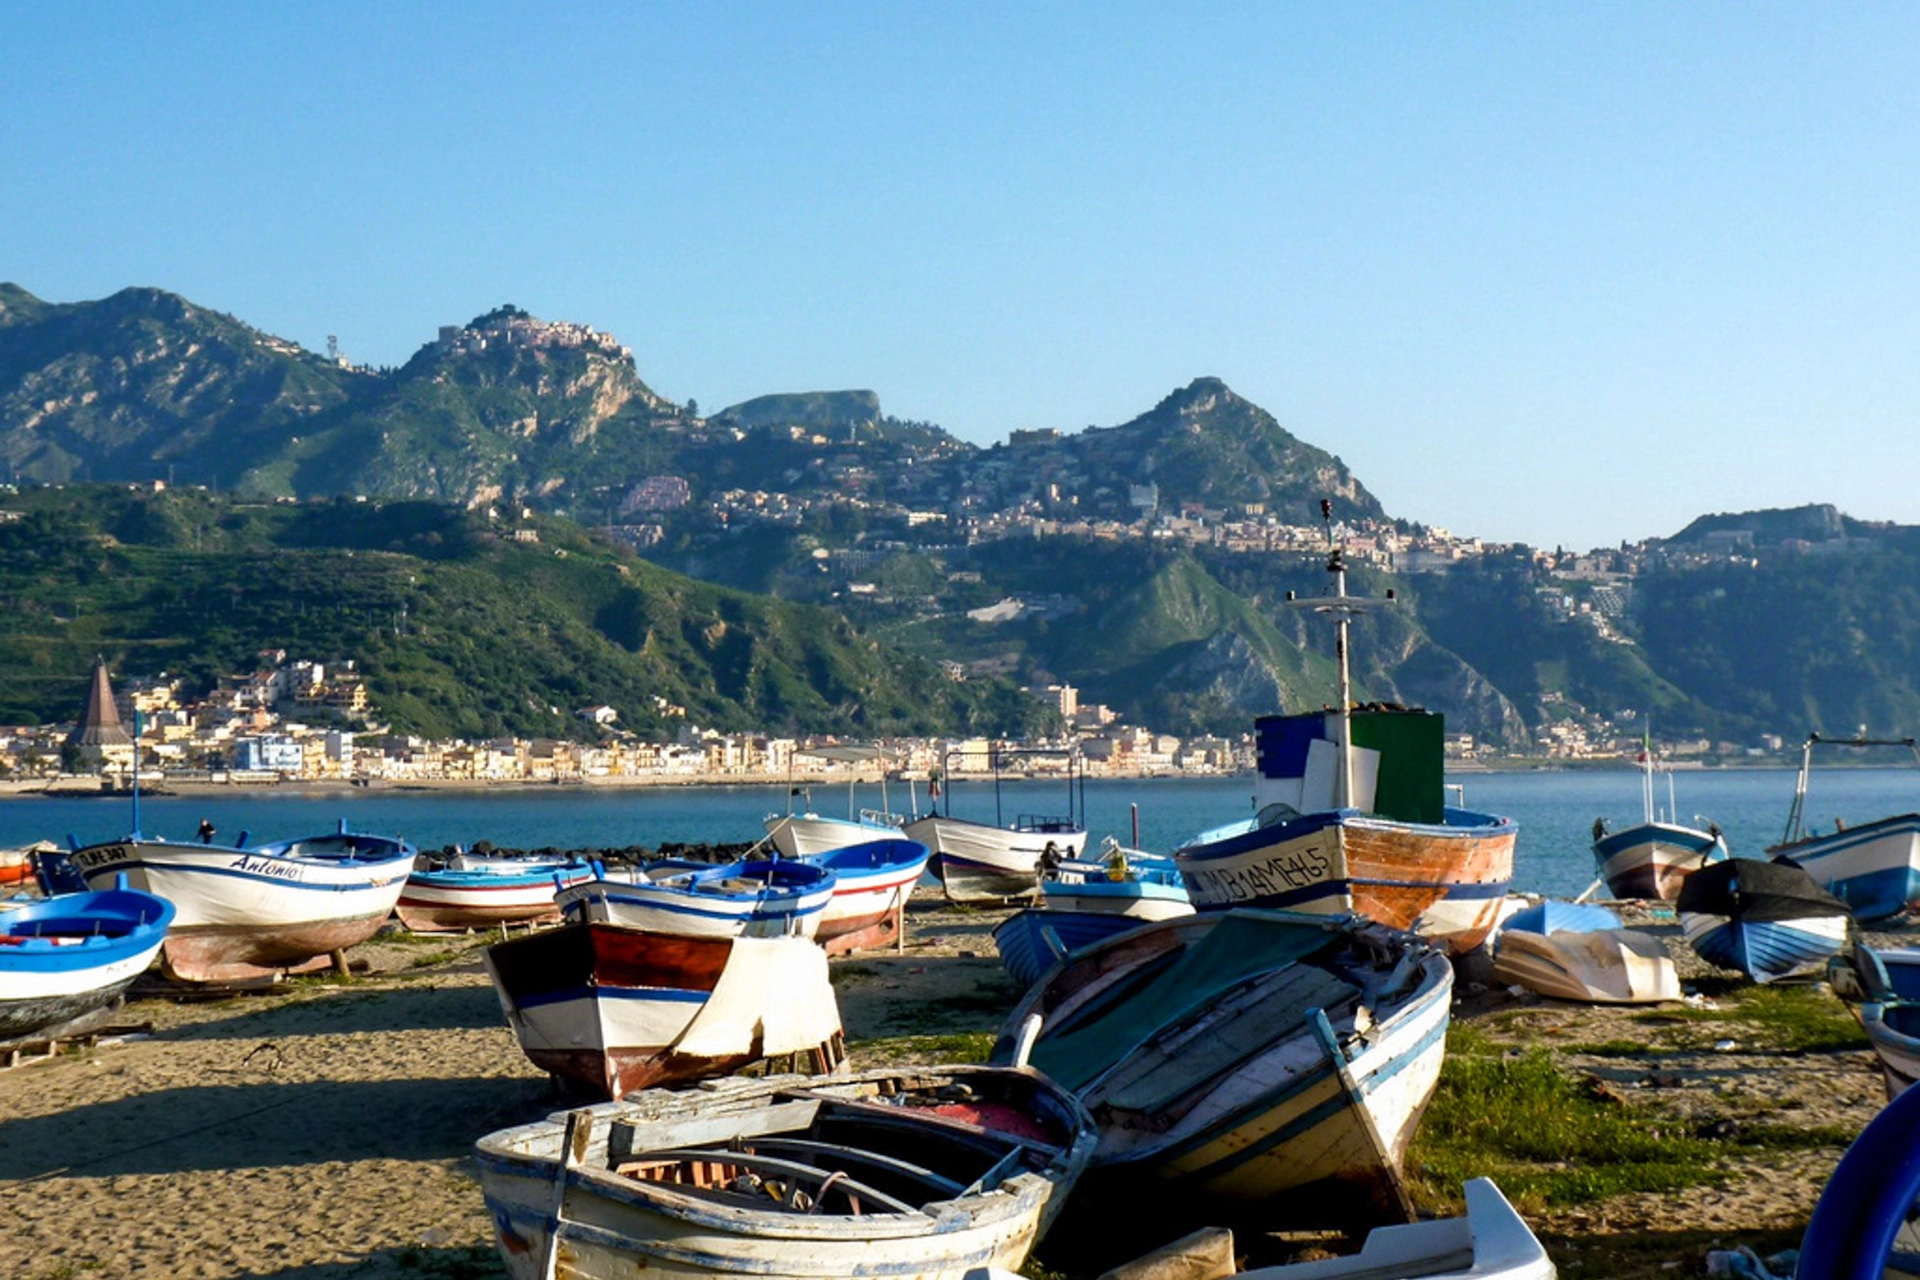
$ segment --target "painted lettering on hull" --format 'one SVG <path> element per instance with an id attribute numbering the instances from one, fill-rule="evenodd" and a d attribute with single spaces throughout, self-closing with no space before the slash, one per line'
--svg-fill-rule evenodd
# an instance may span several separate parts
<path id="1" fill-rule="evenodd" d="M 1186 866 L 1181 872 L 1195 900 L 1205 904 L 1251 902 L 1309 888 L 1335 879 L 1335 861 L 1330 847 L 1317 843 L 1275 852 L 1222 868 Z"/>
<path id="2" fill-rule="evenodd" d="M 304 869 L 298 864 L 279 859 L 243 855 L 229 863 L 231 869 L 246 873 L 293 881 L 305 880 Z"/>

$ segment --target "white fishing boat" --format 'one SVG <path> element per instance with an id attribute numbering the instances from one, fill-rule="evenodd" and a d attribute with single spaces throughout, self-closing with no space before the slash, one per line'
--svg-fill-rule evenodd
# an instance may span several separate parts
<path id="1" fill-rule="evenodd" d="M 941 881 L 947 900 L 958 904 L 1000 902 L 1030 898 L 1039 894 L 1042 866 L 1082 857 L 1088 837 L 1082 819 L 1085 798 L 1076 791 L 1085 787 L 1076 748 L 993 748 L 987 753 L 994 787 L 994 822 L 955 816 L 952 761 L 965 756 L 957 750 L 949 751 L 943 770 L 949 782 L 944 798 L 946 810 L 917 817 L 905 827 L 906 834 L 933 850 L 932 868 Z M 1006 822 L 1003 798 L 1003 768 L 1020 760 L 1064 760 L 1065 813 L 1048 814 L 1026 813 Z M 929 797 L 940 802 L 936 786 L 930 784 Z"/>
<path id="2" fill-rule="evenodd" d="M 137 835 L 77 849 L 65 856 L 91 889 L 109 888 L 124 874 L 130 887 L 173 902 L 177 913 L 161 951 L 162 967 L 169 976 L 186 981 L 246 980 L 325 966 L 332 954 L 370 938 L 390 916 L 414 865 L 417 850 L 399 838 L 348 832 L 343 820 L 335 832 L 252 845 L 244 833 L 235 845 L 176 842 Z"/>
<path id="3" fill-rule="evenodd" d="M 901 836 L 906 819 L 890 811 L 886 789 L 885 764 L 878 750 L 868 747 L 814 747 L 797 750 L 792 754 L 843 765 L 849 769 L 847 811 L 845 818 L 815 810 L 810 787 L 789 782 L 787 812 L 767 815 L 763 823 L 769 840 L 782 856 L 793 858 L 815 857 L 852 845 Z M 856 807 L 857 765 L 868 762 L 881 770 L 881 806 L 877 809 Z M 794 800 L 799 799 L 803 807 L 795 812 Z"/>
<path id="4" fill-rule="evenodd" d="M 1352 911 L 1395 928 L 1411 930 L 1458 954 L 1478 947 L 1493 930 L 1511 884 L 1517 827 L 1513 820 L 1445 804 L 1443 719 L 1438 715 L 1399 707 L 1353 707 L 1347 641 L 1351 620 L 1383 603 L 1348 595 L 1343 550 L 1334 539 L 1329 502 L 1321 507 L 1328 524 L 1330 594 L 1292 603 L 1332 619 L 1336 630 L 1337 699 L 1331 711 L 1259 718 L 1255 723 L 1259 762 L 1254 817 L 1204 831 L 1173 852 L 1194 906 L 1201 912 L 1249 906 L 1340 915 Z"/>
<path id="5" fill-rule="evenodd" d="M 482 1189 L 511 1280 L 750 1276 L 758 1280 L 959 1280 L 977 1267 L 1019 1268 L 1084 1168 L 1094 1145 L 1091 1122 L 1071 1096 L 1036 1073 L 969 1067 L 877 1071 L 837 1080 L 792 1076 L 716 1081 L 696 1090 L 654 1091 L 492 1134 L 476 1145 Z"/>
<path id="6" fill-rule="evenodd" d="M 1673 771 L 1667 768 L 1668 804 L 1663 812 L 1656 805 L 1656 765 L 1649 738 L 1641 751 L 1643 815 L 1642 822 L 1616 832 L 1611 830 L 1604 819 L 1595 819 L 1592 845 L 1597 873 L 1605 882 L 1613 899 L 1646 899 L 1672 901 L 1677 898 L 1686 876 L 1704 865 L 1730 856 L 1719 826 L 1710 823 L 1700 829 L 1679 823 L 1673 797 Z"/>
<path id="7" fill-rule="evenodd" d="M 594 877 L 557 892 L 556 901 L 565 918 L 606 922 L 662 933 L 694 937 L 814 937 L 833 892 L 836 878 L 830 869 L 812 862 L 790 859 L 745 859 L 721 865 L 666 859 L 633 867 L 611 868 L 596 864 Z"/>
<path id="8" fill-rule="evenodd" d="M 1783 842 L 1767 850 L 1771 857 L 1791 859 L 1824 888 L 1846 903 L 1861 922 L 1883 919 L 1920 902 L 1920 811 L 1850 825 L 1837 820 L 1833 831 L 1824 834 L 1804 826 L 1803 817 L 1815 747 L 1904 747 L 1920 764 L 1920 746 L 1915 739 L 1828 739 L 1815 732 L 1807 738 Z"/>
<path id="9" fill-rule="evenodd" d="M 727 1074 L 757 1061 L 799 1054 L 812 1071 L 832 1071 L 844 1061 L 841 1026 L 823 951 L 805 938 L 686 937 L 591 921 L 575 921 L 490 946 L 484 959 L 504 1012 L 529 1060 L 558 1079 L 597 1096 L 617 1098 L 637 1089 Z"/>

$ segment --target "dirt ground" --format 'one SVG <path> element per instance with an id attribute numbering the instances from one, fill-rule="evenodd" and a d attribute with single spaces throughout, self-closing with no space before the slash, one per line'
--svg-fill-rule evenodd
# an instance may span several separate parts
<path id="1" fill-rule="evenodd" d="M 355 949 L 370 971 L 350 981 L 299 981 L 267 994 L 208 1001 L 142 995 L 113 1017 L 118 1026 L 142 1028 L 0 1072 L 0 1276 L 37 1280 L 93 1276 L 346 1280 L 350 1277 L 476 1277 L 501 1275 L 468 1152 L 481 1134 L 543 1115 L 557 1105 L 545 1077 L 522 1057 L 479 961 L 486 938 L 428 940 L 399 937 Z M 1464 980 L 1458 1018 L 1499 1040 L 1553 1046 L 1567 1069 L 1607 1083 L 1630 1106 L 1656 1106 L 1693 1124 L 1734 1123 L 1762 1107 L 1772 1122 L 1853 1134 L 1885 1100 L 1870 1052 L 1784 1053 L 1715 1041 L 1647 1063 L 1578 1049 L 1649 1035 L 1633 1011 L 1561 1005 Z M 835 960 L 834 981 L 855 1067 L 910 1059 L 977 1057 L 1019 993 L 999 967 L 990 934 L 1004 913 L 960 910 L 916 898 L 905 948 Z M 1675 1259 L 1657 1274 L 1702 1275 L 1701 1255 L 1715 1243 L 1753 1241 L 1764 1251 L 1796 1236 L 1841 1150 L 1835 1144 L 1754 1160 L 1717 1184 L 1677 1195 L 1629 1196 L 1532 1219 L 1562 1265 L 1592 1275 L 1609 1250 Z M 1670 921 L 1651 920 L 1701 989 L 1725 989 L 1687 953 Z M 1881 942 L 1912 943 L 1913 931 L 1879 936 Z"/>

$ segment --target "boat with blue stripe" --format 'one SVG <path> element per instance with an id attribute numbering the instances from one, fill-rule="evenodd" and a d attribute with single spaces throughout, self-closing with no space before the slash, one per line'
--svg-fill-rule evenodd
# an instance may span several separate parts
<path id="1" fill-rule="evenodd" d="M 0 913 L 0 1044 L 35 1034 L 52 1035 L 115 1003 L 120 995 L 153 961 L 176 914 L 173 904 L 153 895 L 127 888 L 123 881 L 112 889 L 61 894 Z"/>
<path id="2" fill-rule="evenodd" d="M 561 890 L 594 876 L 592 865 L 577 856 L 548 857 L 494 856 L 456 852 L 450 857 L 435 859 L 412 870 L 394 910 L 401 923 L 414 932 L 457 932 L 505 925 L 555 922 L 562 917 L 554 896 Z"/>
<path id="3" fill-rule="evenodd" d="M 1807 873 L 1789 862 L 1734 858 L 1699 869 L 1688 877 L 1675 906 L 1684 935 L 1695 952 L 1709 963 L 1742 972 L 1760 984 L 1822 968 L 1845 944 L 1852 918 L 1846 903 L 1819 887 Z"/>
<path id="4" fill-rule="evenodd" d="M 139 835 L 83 847 L 63 855 L 43 855 L 44 879 L 56 885 L 78 875 L 90 889 L 109 889 L 124 875 L 131 887 L 170 901 L 177 913 L 161 952 L 162 969 L 171 977 L 186 981 L 245 981 L 325 967 L 333 955 L 372 936 L 390 917 L 418 854 L 404 839 L 349 831 L 343 820 L 334 831 L 273 842 L 252 843 L 246 831 L 233 843 L 194 842 Z"/>
<path id="5" fill-rule="evenodd" d="M 1837 820 L 1833 831 L 1822 833 L 1805 827 L 1803 820 L 1814 750 L 1821 746 L 1850 748 L 1903 747 L 1920 764 L 1920 745 L 1911 737 L 1896 739 L 1828 739 L 1815 732 L 1806 739 L 1792 806 L 1781 843 L 1767 850 L 1770 856 L 1791 859 L 1823 887 L 1848 904 L 1857 920 L 1868 922 L 1886 918 L 1920 902 L 1920 811 L 1850 825 Z"/>
<path id="6" fill-rule="evenodd" d="M 1075 1092 L 1101 1128 L 1091 1177 L 1114 1190 L 1155 1184 L 1156 1229 L 1171 1233 L 1173 1217 L 1211 1223 L 1228 1214 L 1362 1224 L 1412 1219 L 1401 1166 L 1419 1116 L 1437 1082 L 1450 1010 L 1453 972 L 1443 952 L 1401 932 L 1360 919 L 1243 909 L 1150 924 L 1077 951 L 1035 985 L 1005 1023 L 991 1060 L 1035 1066 Z"/>
<path id="7" fill-rule="evenodd" d="M 607 922 L 655 932 L 690 937 L 814 937 L 835 888 L 836 876 L 830 868 L 811 861 L 772 858 L 748 859 L 717 865 L 669 858 L 618 870 L 596 863 L 594 878 L 561 890 L 555 897 L 565 919 Z"/>
<path id="8" fill-rule="evenodd" d="M 833 872 L 834 881 L 830 899 L 821 914 L 815 935 L 830 956 L 898 941 L 902 937 L 905 904 L 929 862 L 932 853 L 926 845 L 893 832 L 890 836 L 839 846 L 804 860 Z"/>

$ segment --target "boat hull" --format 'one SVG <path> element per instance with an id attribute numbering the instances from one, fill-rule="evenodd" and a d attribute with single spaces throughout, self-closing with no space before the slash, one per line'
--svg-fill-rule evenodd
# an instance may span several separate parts
<path id="1" fill-rule="evenodd" d="M 662 935 L 597 921 L 577 921 L 489 947 L 485 962 L 505 1014 L 530 1062 L 595 1097 L 617 1098 L 638 1089 L 725 1074 L 764 1057 L 807 1051 L 820 1072 L 841 1061 L 839 1022 L 821 951 L 804 938 L 738 939 Z"/>
<path id="2" fill-rule="evenodd" d="M 410 875 L 396 904 L 395 914 L 409 930 L 417 933 L 450 932 L 492 928 L 505 924 L 556 923 L 562 916 L 554 897 L 558 890 L 591 879 L 592 871 L 581 863 L 554 863 L 524 870 L 462 870 L 416 871 Z"/>
<path id="3" fill-rule="evenodd" d="M 1148 925 L 1079 951 L 1036 984 L 1005 1024 L 993 1060 L 1014 1060 L 1026 1025 L 1040 1026 L 1033 1061 L 1043 1070 L 1058 1068 L 1100 1125 L 1101 1139 L 1089 1177 L 1118 1197 L 1155 1184 L 1173 1216 L 1217 1222 L 1221 1214 L 1405 1221 L 1409 1212 L 1401 1172 L 1406 1147 L 1440 1075 L 1454 973 L 1444 954 L 1392 930 L 1272 912 L 1245 910 Z M 1354 992 L 1361 989 L 1304 958 L 1350 946 L 1368 953 L 1384 994 L 1371 998 L 1370 1023 L 1360 1035 Z M 1209 987 L 1197 997 L 1187 983 L 1196 975 Z M 1061 1029 L 1050 1049 L 1048 1024 Z M 1211 930 L 1224 930 L 1207 950 Z"/>
<path id="4" fill-rule="evenodd" d="M 677 936 L 712 938 L 814 937 L 834 888 L 834 876 L 821 875 L 813 863 L 779 862 L 735 863 L 725 867 L 660 864 L 638 868 L 623 878 L 614 872 L 573 886 L 556 894 L 557 905 L 568 920 L 584 919 Z"/>
<path id="5" fill-rule="evenodd" d="M 871 1074 L 843 1082 L 793 1076 L 729 1081 L 703 1096 L 657 1092 L 629 1099 L 625 1107 L 645 1107 L 639 1123 L 718 1132 L 732 1124 L 749 1130 L 752 1110 L 794 1095 L 859 1097 L 862 1089 L 922 1088 L 948 1074 L 979 1088 L 993 1076 L 1014 1076 L 1072 1122 L 1068 1140 L 1044 1169 L 1022 1168 L 990 1190 L 960 1190 L 951 1199 L 862 1214 L 801 1213 L 715 1202 L 671 1183 L 626 1177 L 610 1170 L 608 1130 L 628 1112 L 614 1103 L 580 1113 L 592 1122 L 582 1161 L 561 1169 L 562 1117 L 493 1134 L 479 1142 L 476 1153 L 483 1191 L 507 1272 L 515 1280 L 535 1280 L 550 1252 L 557 1260 L 557 1274 L 593 1280 L 646 1276 L 705 1277 L 737 1275 L 769 1280 L 958 1280 L 982 1268 L 1016 1269 L 1023 1263 L 1085 1165 L 1093 1144 L 1091 1123 L 1068 1095 L 1030 1074 L 935 1068 L 895 1085 Z"/>
<path id="6" fill-rule="evenodd" d="M 1905 814 L 1771 848 L 1768 856 L 1789 858 L 1808 873 L 1816 883 L 1847 903 L 1858 920 L 1871 921 L 1888 917 L 1920 901 L 1920 814 Z"/>
<path id="7" fill-rule="evenodd" d="M 1048 854 L 1061 859 L 1078 859 L 1083 853 L 1087 836 L 1081 828 L 1047 831 L 1007 828 L 941 815 L 930 815 L 907 825 L 906 835 L 932 849 L 937 857 L 937 872 L 948 900 L 957 903 L 998 902 L 1034 897 L 1039 891 L 1039 866 Z"/>
<path id="8" fill-rule="evenodd" d="M 1727 857 L 1725 842 L 1716 834 L 1658 822 L 1641 824 L 1596 840 L 1593 845 L 1597 874 L 1606 882 L 1610 895 L 1617 900 L 1637 899 L 1675 901 L 1688 875 L 1705 864 Z"/>
<path id="9" fill-rule="evenodd" d="M 995 928 L 992 935 L 1004 969 L 1023 987 L 1031 986 L 1067 954 L 1151 922 L 1103 911 L 1087 912 L 1049 908 L 1031 909 L 1015 913 Z"/>
<path id="10" fill-rule="evenodd" d="M 904 905 L 932 856 L 928 846 L 896 835 L 832 849 L 811 860 L 834 872 L 832 895 L 821 913 L 815 936 L 830 956 L 897 941 L 904 923 Z"/>
<path id="11" fill-rule="evenodd" d="M 124 873 L 129 886 L 173 902 L 177 914 L 161 952 L 163 971 L 182 981 L 242 981 L 326 964 L 328 955 L 369 939 L 391 915 L 416 857 L 410 845 L 377 837 L 327 837 L 251 848 L 133 840 L 90 846 L 70 856 L 91 887 L 102 887 Z M 286 848 L 345 849 L 337 841 L 351 841 L 368 856 L 288 855 Z"/>
<path id="12" fill-rule="evenodd" d="M 1345 810 L 1301 815 L 1260 826 L 1248 822 L 1210 834 L 1174 854 L 1194 906 L 1201 912 L 1247 906 L 1328 914 L 1355 912 L 1388 926 L 1413 932 L 1458 955 L 1479 946 L 1496 925 L 1511 882 L 1516 828 L 1512 821 L 1450 808 L 1441 824 L 1402 823 Z"/>
<path id="13" fill-rule="evenodd" d="M 784 858 L 814 858 L 846 847 L 889 838 L 900 839 L 901 829 L 893 826 L 827 817 L 812 813 L 768 816 L 764 824 L 770 841 Z"/>
<path id="14" fill-rule="evenodd" d="M 175 912 L 171 904 L 150 895 L 122 890 L 62 895 L 0 916 L 0 1042 L 56 1030 L 111 1004 L 155 960 Z"/>
<path id="15" fill-rule="evenodd" d="M 1849 919 L 1847 915 L 1811 916 L 1787 920 L 1751 921 L 1703 912 L 1683 912 L 1678 916 L 1686 939 L 1700 958 L 1723 968 L 1738 970 L 1762 985 L 1777 979 L 1823 968 L 1846 942 Z"/>
<path id="16" fill-rule="evenodd" d="M 1920 1078 L 1920 1006 L 1895 1002 L 1869 1002 L 1860 1008 L 1862 1026 L 1880 1062 L 1889 1101 L 1901 1095 Z"/>
<path id="17" fill-rule="evenodd" d="M 1618 928 L 1546 935 L 1510 928 L 1500 932 L 1492 972 L 1498 983 L 1519 984 L 1539 994 L 1563 1000 L 1591 1003 L 1652 1003 L 1682 999 L 1676 966 L 1660 940 L 1643 933 Z"/>

